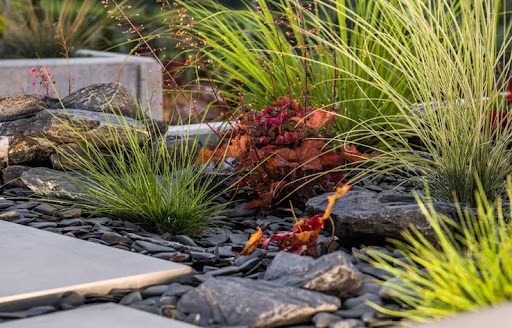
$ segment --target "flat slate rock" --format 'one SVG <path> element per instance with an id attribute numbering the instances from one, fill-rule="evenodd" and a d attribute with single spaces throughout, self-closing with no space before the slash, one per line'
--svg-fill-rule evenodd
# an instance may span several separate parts
<path id="1" fill-rule="evenodd" d="M 179 321 L 174 320 L 112 303 L 105 303 L 85 306 L 73 310 L 57 312 L 30 318 L 5 322 L 1 323 L 2 328 L 69 328 L 112 327 L 135 328 L 145 327 L 158 328 L 190 328 L 195 326 Z"/>
<path id="2" fill-rule="evenodd" d="M 319 312 L 335 312 L 341 305 L 341 300 L 335 297 L 300 288 L 281 285 L 273 282 L 232 277 L 209 278 L 198 287 L 185 293 L 177 305 L 177 309 L 183 312 L 197 317 L 199 326 L 217 325 L 222 327 L 231 326 L 248 326 L 253 328 L 262 327 L 275 327 L 308 322 L 312 316 Z"/>
<path id="3" fill-rule="evenodd" d="M 382 241 L 388 238 L 401 239 L 401 232 L 412 225 L 428 239 L 434 239 L 435 233 L 422 212 L 414 197 L 409 194 L 403 194 L 393 191 L 386 191 L 379 193 L 366 190 L 352 190 L 335 202 L 331 215 L 334 222 L 335 234 L 341 242 L 349 240 L 354 244 L 359 240 L 365 244 L 371 244 L 375 241 Z M 310 198 L 306 204 L 306 212 L 311 215 L 323 212 L 327 205 L 327 198 L 330 193 Z M 434 202 L 433 206 L 436 211 L 452 218 L 457 218 L 457 210 L 455 205 L 450 203 Z"/>
<path id="4" fill-rule="evenodd" d="M 167 283 L 178 276 L 189 274 L 192 271 L 190 267 L 176 263 L 68 237 L 0 220 L 0 239 L 3 245 L 0 249 L 0 311 L 14 311 L 39 305 L 44 302 L 56 299 L 65 292 L 74 291 L 82 295 L 88 293 L 101 293 L 106 294 L 113 288 L 139 288 L 151 285 Z"/>

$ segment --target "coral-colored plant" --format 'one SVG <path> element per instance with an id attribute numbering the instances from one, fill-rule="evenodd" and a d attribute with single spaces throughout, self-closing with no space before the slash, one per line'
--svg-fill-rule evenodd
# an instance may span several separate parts
<path id="1" fill-rule="evenodd" d="M 327 123 L 331 122 L 335 116 L 334 112 L 302 106 L 296 101 L 283 97 L 259 112 L 253 111 L 242 115 L 236 124 L 236 128 L 227 132 L 225 142 L 219 146 L 214 146 L 204 149 L 202 158 L 212 160 L 217 163 L 223 161 L 226 156 L 238 158 L 237 167 L 243 176 L 239 182 L 239 186 L 249 186 L 255 199 L 251 200 L 247 206 L 251 208 L 267 206 L 278 203 L 289 195 L 295 204 L 300 204 L 317 193 L 332 191 L 345 180 L 342 174 L 336 168 L 346 163 L 364 160 L 371 155 L 359 153 L 353 146 L 342 147 L 340 153 L 336 153 L 326 147 L 326 141 L 321 140 L 329 134 Z M 321 173 L 320 177 L 306 181 L 306 178 Z"/>
<path id="2" fill-rule="evenodd" d="M 272 241 L 276 241 L 280 250 L 301 255 L 305 254 L 317 257 L 316 249 L 319 232 L 323 229 L 325 220 L 332 220 L 330 216 L 332 209 L 336 200 L 342 196 L 351 189 L 350 184 L 337 188 L 335 193 L 327 197 L 328 204 L 325 212 L 317 214 L 310 218 L 303 218 L 297 221 L 290 231 L 275 234 L 268 238 L 263 239 L 263 232 L 259 226 L 254 234 L 252 234 L 249 240 L 239 255 L 247 255 L 253 252 L 260 242 L 265 250 Z"/>
<path id="3" fill-rule="evenodd" d="M 33 66 L 29 71 L 31 78 L 31 85 L 35 88 L 37 84 L 45 90 L 45 96 L 49 96 L 53 93 L 52 86 L 57 84 L 53 79 L 53 74 L 51 71 L 47 70 L 46 66 L 41 66 L 37 68 Z"/>

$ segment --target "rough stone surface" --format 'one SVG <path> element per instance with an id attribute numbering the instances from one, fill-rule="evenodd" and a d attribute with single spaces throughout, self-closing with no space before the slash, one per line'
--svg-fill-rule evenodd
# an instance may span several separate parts
<path id="1" fill-rule="evenodd" d="M 328 293 L 340 297 L 345 297 L 358 290 L 362 284 L 362 275 L 350 261 L 349 255 L 341 251 L 336 252 L 325 255 L 317 259 L 279 251 L 267 270 L 264 277 L 267 280 L 290 286 L 295 286 L 317 291 Z"/>
<path id="2" fill-rule="evenodd" d="M 63 172 L 47 168 L 39 167 L 35 168 L 32 168 L 22 173 L 20 178 L 26 187 L 38 194 L 45 197 L 56 198 L 75 199 L 79 194 L 83 194 L 84 190 L 77 186 L 69 182 L 72 178 L 69 177 L 75 173 L 67 172 Z"/>
<path id="3" fill-rule="evenodd" d="M 136 119 L 143 117 L 144 114 L 137 110 L 135 99 L 123 85 L 117 82 L 112 82 L 108 83 L 103 83 L 93 84 L 78 90 L 70 94 L 61 100 L 66 108 L 73 108 L 91 111 L 120 114 L 124 116 Z"/>
<path id="4" fill-rule="evenodd" d="M 335 234 L 341 240 L 365 240 L 366 242 L 378 239 L 391 238 L 401 239 L 400 232 L 413 225 L 427 238 L 431 238 L 435 235 L 433 230 L 422 213 L 413 196 L 409 194 L 403 194 L 392 191 L 386 191 L 379 193 L 368 191 L 353 190 L 337 200 L 333 208 L 331 216 L 334 221 Z M 306 213 L 315 214 L 323 211 L 326 207 L 328 193 L 310 199 L 306 205 Z M 434 208 L 439 212 L 456 219 L 456 207 L 452 204 L 439 202 L 434 204 Z"/>
<path id="5" fill-rule="evenodd" d="M 0 99 L 0 122 L 11 121 L 31 115 L 46 109 L 57 108 L 58 101 L 49 97 L 32 95 L 21 95 L 19 96 L 13 96 Z"/>
<path id="6" fill-rule="evenodd" d="M 7 185 L 9 187 L 25 187 L 25 185 L 21 179 L 20 178 L 22 173 L 30 169 L 30 167 L 23 165 L 13 165 L 5 167 L 2 171 L 2 175 L 3 183 Z"/>
<path id="7" fill-rule="evenodd" d="M 151 132 L 139 121 L 128 118 L 121 119 L 113 114 L 101 113 L 71 109 L 64 110 L 60 109 L 53 109 L 39 112 L 32 116 L 14 121 L 0 123 L 0 143 L 2 150 L 0 154 L 0 163 L 12 165 L 29 163 L 33 166 L 39 164 L 49 164 L 51 155 L 55 153 L 55 146 L 62 144 L 73 144 L 80 143 L 81 137 L 91 141 L 100 140 L 107 145 L 115 141 L 113 136 L 117 135 L 121 141 L 126 141 L 124 123 L 134 127 L 142 140 L 147 140 Z M 80 137 L 76 131 L 80 131 Z"/>
<path id="8" fill-rule="evenodd" d="M 211 278 L 198 287 L 186 293 L 179 301 L 177 307 L 181 312 L 199 314 L 201 325 L 208 325 L 217 324 L 221 326 L 240 325 L 246 325 L 252 327 L 276 327 L 284 325 L 298 324 L 309 321 L 313 315 L 319 312 L 332 312 L 341 306 L 341 302 L 338 298 L 300 288 L 284 286 L 273 282 L 261 281 L 232 277 Z"/>

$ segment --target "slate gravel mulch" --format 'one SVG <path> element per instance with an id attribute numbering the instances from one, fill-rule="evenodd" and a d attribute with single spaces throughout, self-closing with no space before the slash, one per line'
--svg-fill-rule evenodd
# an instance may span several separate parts
<path id="1" fill-rule="evenodd" d="M 58 303 L 34 307 L 24 311 L 12 312 L 0 312 L 0 321 L 18 319 L 60 310 L 68 310 L 85 304 L 101 302 L 115 302 L 138 309 L 203 326 L 226 326 L 218 323 L 219 318 L 207 318 L 203 309 L 196 312 L 182 312 L 184 300 L 179 304 L 184 295 L 188 293 L 210 279 L 217 279 L 227 285 L 241 281 L 246 284 L 247 279 L 263 282 L 267 269 L 279 252 L 273 244 L 266 250 L 258 249 L 249 256 L 237 256 L 258 225 L 267 233 L 290 230 L 295 221 L 288 208 L 279 208 L 267 213 L 247 210 L 243 202 L 236 203 L 215 219 L 224 223 L 224 228 L 217 230 L 208 230 L 201 237 L 173 236 L 168 233 L 159 234 L 146 231 L 134 223 L 103 217 L 84 217 L 81 209 L 63 207 L 26 199 L 15 200 L 6 198 L 26 195 L 28 191 L 21 189 L 4 190 L 0 203 L 0 219 L 100 244 L 188 265 L 193 268 L 193 274 L 166 285 L 151 286 L 140 290 L 113 290 L 107 295 L 87 295 L 83 297 L 74 293 L 66 293 Z M 329 299 L 313 310 L 310 321 L 299 325 L 290 322 L 290 327 L 366 327 L 381 322 L 389 322 L 392 318 L 377 312 L 368 305 L 367 300 L 393 310 L 401 308 L 388 298 L 385 292 L 376 282 L 384 273 L 359 259 L 356 255 L 364 251 L 357 248 L 349 249 L 338 249 L 360 273 L 362 286 L 339 303 L 332 303 L 332 296 L 324 295 Z M 331 243 L 330 236 L 320 235 L 319 249 L 321 253 L 335 250 L 336 246 Z M 385 250 L 395 257 L 401 257 L 400 252 Z M 324 294 L 316 292 L 315 297 L 322 298 Z M 303 213 L 299 210 L 294 210 L 299 217 Z M 260 300 L 254 299 L 255 308 Z M 322 306 L 329 309 L 322 312 Z M 325 307 L 328 302 L 331 307 Z M 337 304 L 334 309 L 331 304 Z M 312 305 L 306 305 L 307 310 Z"/>

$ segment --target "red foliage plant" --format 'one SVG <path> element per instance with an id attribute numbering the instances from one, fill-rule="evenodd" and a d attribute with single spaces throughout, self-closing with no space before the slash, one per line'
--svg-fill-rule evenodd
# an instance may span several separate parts
<path id="1" fill-rule="evenodd" d="M 333 207 L 336 200 L 342 196 L 352 188 L 349 184 L 336 189 L 335 193 L 327 197 L 328 203 L 325 212 L 317 214 L 310 218 L 303 218 L 297 221 L 290 231 L 275 234 L 268 238 L 263 239 L 263 232 L 258 225 L 256 232 L 252 234 L 247 243 L 239 255 L 247 255 L 253 252 L 261 242 L 262 246 L 265 250 L 272 241 L 276 241 L 278 248 L 282 251 L 288 252 L 300 255 L 304 254 L 316 257 L 316 249 L 319 232 L 323 229 L 325 220 L 332 220 L 330 216 Z"/>
<path id="2" fill-rule="evenodd" d="M 249 208 L 263 207 L 278 203 L 289 195 L 295 204 L 301 204 L 317 192 L 333 191 L 339 184 L 345 182 L 342 174 L 336 168 L 348 162 L 361 161 L 371 156 L 367 154 L 361 154 L 355 147 L 346 145 L 338 153 L 326 148 L 326 141 L 322 140 L 328 133 L 327 124 L 335 118 L 335 112 L 316 109 L 312 107 L 305 108 L 297 102 L 284 96 L 260 112 L 252 111 L 241 115 L 237 121 L 235 129 L 227 131 L 220 145 L 211 146 L 202 150 L 201 162 L 211 161 L 218 163 L 229 157 L 237 158 L 236 168 L 243 174 L 238 183 L 239 186 L 249 186 L 254 197 L 248 204 Z M 318 179 L 308 179 L 307 184 L 303 185 L 307 178 L 321 173 Z"/>

